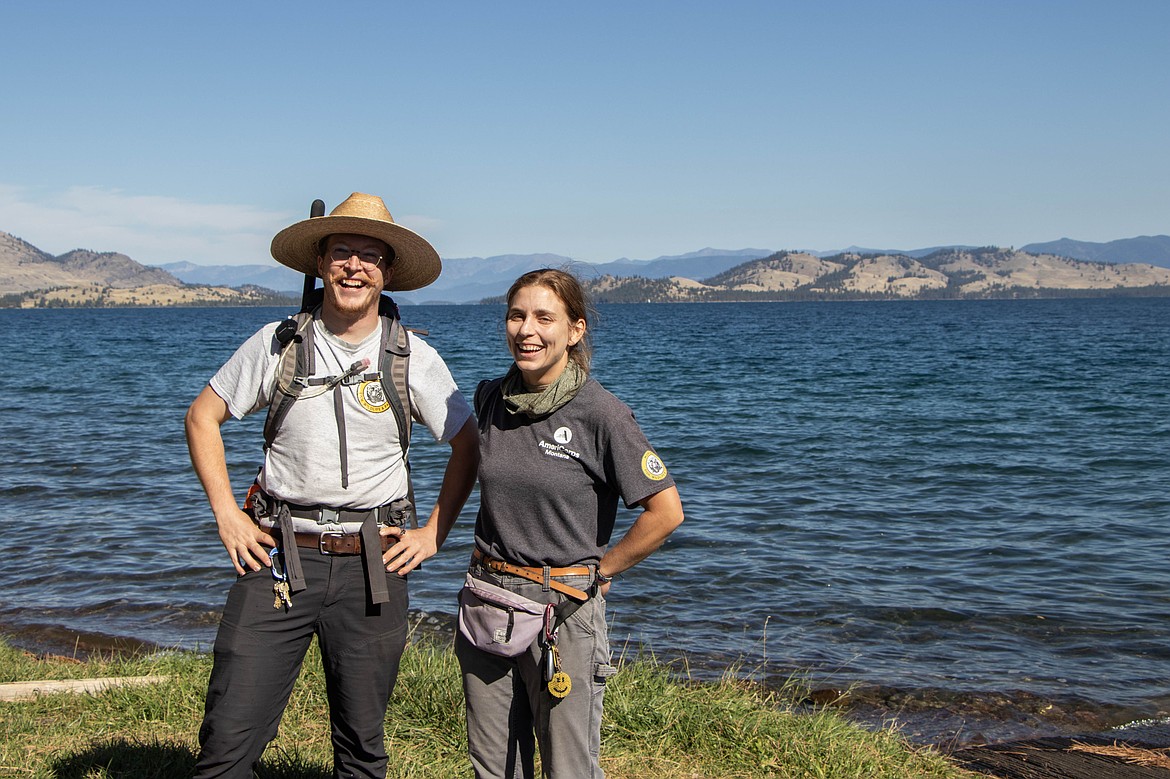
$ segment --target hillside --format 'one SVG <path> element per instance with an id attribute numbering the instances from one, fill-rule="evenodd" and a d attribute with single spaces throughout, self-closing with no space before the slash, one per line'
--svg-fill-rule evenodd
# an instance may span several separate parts
<path id="1" fill-rule="evenodd" d="M 588 282 L 596 302 L 663 302 L 902 299 L 950 299 L 1078 296 L 1110 294 L 1170 295 L 1170 270 L 1146 264 L 1115 264 L 1077 260 L 1048 254 L 1033 254 L 1017 250 L 987 247 L 979 249 L 944 249 L 918 259 L 903 255 L 841 253 L 824 259 L 808 253 L 780 252 L 762 259 L 744 263 L 701 282 L 679 277 L 667 279 L 625 278 L 603 275 Z"/>
<path id="2" fill-rule="evenodd" d="M 185 284 L 163 269 L 144 266 L 125 255 L 117 253 L 100 253 L 79 249 L 55 257 L 8 233 L 0 232 L 0 307 L 75 307 L 284 304 L 288 299 L 260 286 L 234 287 Z"/>

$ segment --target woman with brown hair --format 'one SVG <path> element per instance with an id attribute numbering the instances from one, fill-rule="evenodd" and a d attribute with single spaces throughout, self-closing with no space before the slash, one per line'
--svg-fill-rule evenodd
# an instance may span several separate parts
<path id="1" fill-rule="evenodd" d="M 684 519 L 679 493 L 661 460 L 648 443 L 629 408 L 589 376 L 589 306 L 576 277 L 560 270 L 542 269 L 521 276 L 507 292 L 506 336 L 514 363 L 505 376 L 479 384 L 475 399 L 481 438 L 480 499 L 468 585 L 461 594 L 460 631 L 456 641 L 466 696 L 470 755 L 477 778 L 533 776 L 535 743 L 539 743 L 544 777 L 603 777 L 599 762 L 600 728 L 605 680 L 612 675 L 604 606 L 614 578 L 651 554 Z M 619 500 L 642 511 L 617 543 L 610 546 Z"/>

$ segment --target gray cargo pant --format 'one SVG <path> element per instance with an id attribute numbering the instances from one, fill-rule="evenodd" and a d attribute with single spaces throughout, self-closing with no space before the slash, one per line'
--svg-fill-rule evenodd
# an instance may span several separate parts
<path id="1" fill-rule="evenodd" d="M 566 698 L 558 699 L 549 694 L 541 667 L 541 648 L 536 641 L 526 652 L 509 659 L 478 650 L 457 632 L 455 650 L 461 665 L 466 702 L 469 754 L 477 779 L 531 779 L 534 775 L 534 736 L 540 747 L 542 776 L 564 779 L 604 779 L 599 761 L 601 721 L 606 680 L 616 671 L 610 663 L 604 599 L 599 595 L 590 599 L 560 626 L 557 639 L 562 670 L 572 678 L 572 690 Z M 519 577 L 495 574 L 478 565 L 471 570 L 479 577 L 541 603 L 559 602 L 565 597 Z M 559 581 L 584 590 L 592 584 L 589 576 L 559 577 Z"/>
<path id="2" fill-rule="evenodd" d="M 361 555 L 325 555 L 302 548 L 300 556 L 308 589 L 294 595 L 292 609 L 274 608 L 273 578 L 268 568 L 239 577 L 230 590 L 214 646 L 214 664 L 208 688 L 204 719 L 199 735 L 201 750 L 195 772 L 196 779 L 219 777 L 248 779 L 267 744 L 273 739 L 313 635 L 317 634 L 322 654 L 330 712 L 335 777 L 384 778 L 387 762 L 384 740 L 384 717 L 406 639 L 407 583 L 405 578 L 385 573 L 391 601 L 377 606 L 370 605 Z"/>

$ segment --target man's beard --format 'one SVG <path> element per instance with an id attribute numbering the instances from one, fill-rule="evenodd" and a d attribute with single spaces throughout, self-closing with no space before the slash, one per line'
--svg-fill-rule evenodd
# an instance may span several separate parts
<path id="1" fill-rule="evenodd" d="M 361 295 L 338 293 L 343 291 L 338 281 L 332 281 L 325 284 L 325 294 L 332 306 L 338 313 L 353 316 L 358 316 L 368 313 L 370 309 L 376 307 L 379 293 L 374 287 L 367 285 L 361 289 Z"/>

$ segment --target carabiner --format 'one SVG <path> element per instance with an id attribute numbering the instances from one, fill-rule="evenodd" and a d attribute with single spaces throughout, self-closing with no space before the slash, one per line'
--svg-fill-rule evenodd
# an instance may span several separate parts
<path id="1" fill-rule="evenodd" d="M 557 633 L 555 621 L 555 605 L 550 603 L 545 606 L 545 610 L 543 624 L 543 644 L 547 646 L 555 643 L 557 637 Z"/>
<path id="2" fill-rule="evenodd" d="M 278 546 L 269 551 L 269 556 L 271 563 L 271 572 L 272 576 L 275 581 L 287 581 L 288 577 L 283 562 L 283 554 Z"/>

